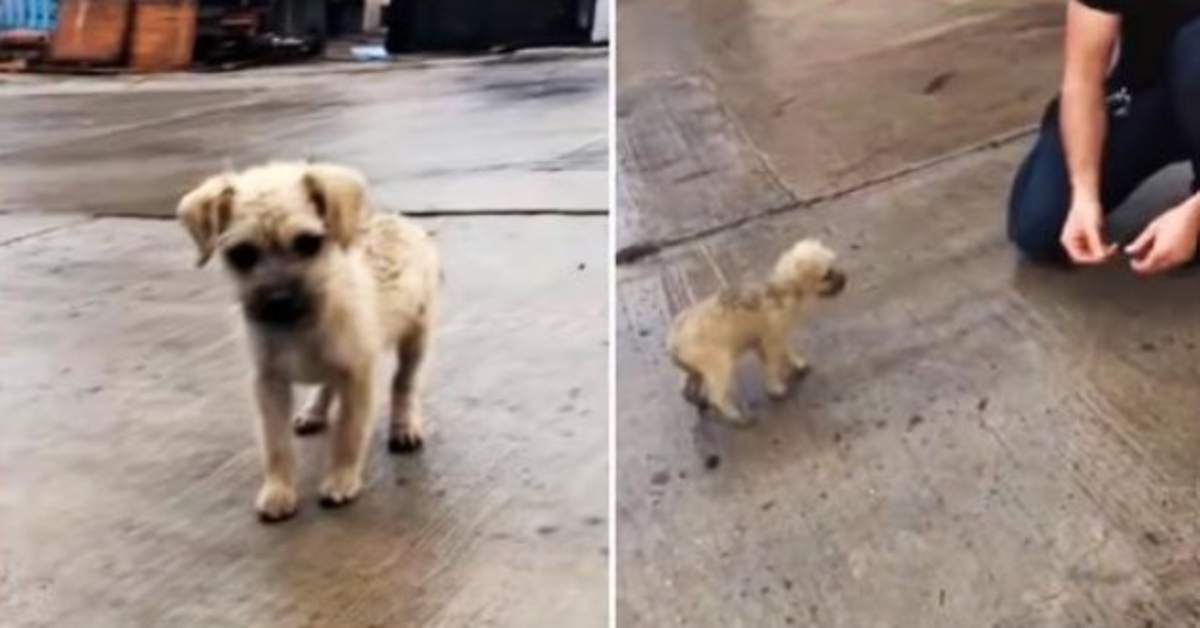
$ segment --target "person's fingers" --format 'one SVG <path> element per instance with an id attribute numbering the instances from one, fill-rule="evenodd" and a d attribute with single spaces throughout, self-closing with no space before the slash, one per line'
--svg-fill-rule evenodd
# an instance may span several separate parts
<path id="1" fill-rule="evenodd" d="M 1155 238 L 1156 231 L 1152 224 L 1151 226 L 1147 228 L 1130 244 L 1125 249 L 1126 253 L 1131 256 L 1140 258 L 1146 255 L 1151 249 Z"/>
<path id="2" fill-rule="evenodd" d="M 1154 262 L 1149 258 L 1134 259 L 1131 264 L 1131 268 L 1137 273 L 1143 275 L 1149 275 L 1154 273 Z"/>
<path id="3" fill-rule="evenodd" d="M 1118 248 L 1114 245 L 1109 244 L 1104 241 L 1101 229 L 1097 227 L 1087 231 L 1089 246 L 1096 262 L 1108 261 Z"/>
<path id="4" fill-rule="evenodd" d="M 1078 261 L 1084 256 L 1084 252 L 1082 243 L 1077 232 L 1068 227 L 1063 233 L 1060 239 L 1060 242 L 1072 260 Z"/>
<path id="5" fill-rule="evenodd" d="M 1085 238 L 1077 238 L 1069 241 L 1067 248 L 1068 253 L 1073 261 L 1080 264 L 1091 263 L 1094 256 L 1088 248 Z"/>
<path id="6" fill-rule="evenodd" d="M 1153 250 L 1145 250 L 1140 254 L 1131 258 L 1130 267 L 1136 272 L 1140 274 L 1149 274 L 1155 255 Z"/>
<path id="7" fill-rule="evenodd" d="M 1159 249 L 1152 249 L 1145 255 L 1132 261 L 1131 266 L 1135 272 L 1146 275 L 1157 273 L 1165 270 L 1170 267 L 1170 256 L 1165 252 Z"/>
<path id="8" fill-rule="evenodd" d="M 1083 256 L 1078 241 L 1072 238 L 1064 238 L 1061 242 L 1069 257 L 1073 260 L 1077 261 Z"/>
<path id="9" fill-rule="evenodd" d="M 1076 261 L 1083 264 L 1097 264 L 1106 260 L 1109 255 L 1108 248 L 1101 239 L 1098 230 L 1092 229 L 1084 229 L 1076 237 L 1077 242 L 1078 254 Z"/>

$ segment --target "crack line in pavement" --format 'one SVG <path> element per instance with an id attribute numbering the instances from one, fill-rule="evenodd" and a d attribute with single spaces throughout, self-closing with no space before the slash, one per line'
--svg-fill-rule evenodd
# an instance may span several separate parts
<path id="1" fill-rule="evenodd" d="M 416 210 L 393 212 L 405 217 L 420 218 L 490 217 L 552 216 L 575 217 L 588 217 L 607 216 L 610 212 L 606 209 L 590 209 L 570 210 L 548 209 L 473 209 L 471 210 Z M 161 215 L 115 212 L 111 213 L 103 212 L 90 215 L 89 219 L 126 219 L 176 221 L 175 214 Z M 8 213 L 0 210 L 0 215 Z"/>
<path id="2" fill-rule="evenodd" d="M 547 209 L 520 209 L 506 210 L 502 209 L 494 210 L 483 209 L 473 210 L 427 210 L 405 211 L 398 212 L 403 216 L 416 217 L 448 217 L 452 218 L 457 216 L 472 217 L 505 216 L 538 216 L 547 215 L 572 217 L 570 216 L 592 217 L 609 215 L 609 209 L 598 209 L 563 210 Z"/>
<path id="3" fill-rule="evenodd" d="M 50 226 L 10 238 L 6 240 L 0 240 L 0 248 L 8 247 L 26 240 L 36 238 L 70 228 L 82 225 L 93 221 L 96 217 L 87 217 L 81 219 L 65 222 L 61 224 Z"/>
<path id="4" fill-rule="evenodd" d="M 778 206 L 707 228 L 678 236 L 630 244 L 617 250 L 615 254 L 616 266 L 628 265 L 671 248 L 690 243 L 727 231 L 735 229 L 754 221 L 812 207 L 837 200 L 853 194 L 895 182 L 908 176 L 923 172 L 964 157 L 997 149 L 1030 136 L 1038 130 L 1037 124 L 994 136 L 990 139 L 925 160 L 914 163 L 846 187 L 803 198 L 798 198 Z"/>
<path id="5" fill-rule="evenodd" d="M 26 157 L 30 154 L 119 134 L 163 125 L 192 117 L 197 117 L 228 109 L 233 109 L 269 101 L 272 96 L 259 92 L 262 90 L 253 90 L 255 95 L 239 100 L 224 101 L 219 104 L 190 108 L 147 120 L 141 120 L 122 125 L 109 126 L 92 133 L 81 133 L 71 137 L 30 147 L 22 147 L 6 151 L 0 151 L 0 161 L 18 155 Z"/>

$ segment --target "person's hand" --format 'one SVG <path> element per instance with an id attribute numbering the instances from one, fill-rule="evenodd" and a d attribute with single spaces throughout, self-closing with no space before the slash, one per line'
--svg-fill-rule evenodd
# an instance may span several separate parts
<path id="1" fill-rule="evenodd" d="M 1133 243 L 1126 247 L 1126 253 L 1132 257 L 1131 267 L 1136 272 L 1143 274 L 1153 274 L 1172 269 L 1188 262 L 1194 257 L 1197 247 L 1197 235 L 1200 230 L 1200 205 L 1194 200 L 1190 200 L 1160 215 L 1143 231 Z"/>
<path id="2" fill-rule="evenodd" d="M 1072 260 L 1078 264 L 1094 265 L 1102 263 L 1111 258 L 1116 251 L 1116 245 L 1105 243 L 1102 236 L 1103 218 L 1103 209 L 1097 201 L 1075 200 L 1072 204 L 1060 238 L 1060 242 Z"/>

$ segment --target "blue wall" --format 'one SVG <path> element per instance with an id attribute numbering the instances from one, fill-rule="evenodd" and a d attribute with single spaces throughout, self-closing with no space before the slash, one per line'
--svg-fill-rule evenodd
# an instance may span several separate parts
<path id="1" fill-rule="evenodd" d="M 57 4 L 57 0 L 0 0 L 0 30 L 17 29 L 27 29 L 47 31 L 52 30 L 55 24 Z"/>

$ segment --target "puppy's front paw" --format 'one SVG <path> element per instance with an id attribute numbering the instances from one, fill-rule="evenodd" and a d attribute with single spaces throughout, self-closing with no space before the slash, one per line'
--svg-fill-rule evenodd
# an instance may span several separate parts
<path id="1" fill-rule="evenodd" d="M 326 429 L 328 425 L 328 420 L 325 416 L 309 411 L 305 411 L 294 417 L 292 423 L 294 433 L 299 436 L 304 436 L 319 433 Z"/>
<path id="2" fill-rule="evenodd" d="M 341 470 L 335 470 L 330 472 L 322 483 L 320 490 L 320 506 L 327 508 L 335 508 L 347 505 L 356 499 L 362 490 L 362 483 L 361 476 L 353 471 Z"/>
<path id="3" fill-rule="evenodd" d="M 275 480 L 266 480 L 261 488 L 256 499 L 256 507 L 260 520 L 266 523 L 273 523 L 283 521 L 292 517 L 297 511 L 297 495 L 294 487 Z"/>
<path id="4" fill-rule="evenodd" d="M 787 384 L 783 381 L 768 381 L 765 386 L 766 392 L 771 398 L 778 400 L 787 396 L 788 392 Z"/>
<path id="5" fill-rule="evenodd" d="M 713 409 L 718 417 L 724 422 L 734 426 L 743 427 L 747 427 L 753 422 L 742 411 L 740 405 L 732 399 L 725 399 L 717 401 L 713 405 Z"/>
<path id="6" fill-rule="evenodd" d="M 755 418 L 741 414 L 731 416 L 722 415 L 722 419 L 729 425 L 735 428 L 742 429 L 747 429 L 753 426 Z"/>
<path id="7" fill-rule="evenodd" d="M 806 361 L 798 358 L 793 358 L 791 365 L 791 378 L 795 380 L 802 380 L 811 372 L 811 366 Z"/>
<path id="8" fill-rule="evenodd" d="M 422 449 L 424 445 L 424 439 L 420 430 L 409 427 L 393 429 L 389 434 L 387 444 L 390 452 L 396 454 L 414 453 Z"/>
<path id="9" fill-rule="evenodd" d="M 752 418 L 743 413 L 735 407 L 726 407 L 724 410 L 719 407 L 714 407 L 715 415 L 720 421 L 737 428 L 746 428 L 751 426 L 754 422 Z"/>

